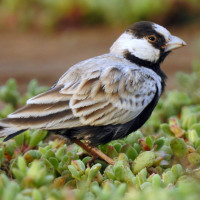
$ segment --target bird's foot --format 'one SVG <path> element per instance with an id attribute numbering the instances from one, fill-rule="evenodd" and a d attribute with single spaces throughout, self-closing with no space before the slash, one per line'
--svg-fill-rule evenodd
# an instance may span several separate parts
<path id="1" fill-rule="evenodd" d="M 95 161 L 98 157 L 99 156 L 92 156 L 92 157 L 86 164 L 87 168 L 91 168 L 91 163 Z"/>

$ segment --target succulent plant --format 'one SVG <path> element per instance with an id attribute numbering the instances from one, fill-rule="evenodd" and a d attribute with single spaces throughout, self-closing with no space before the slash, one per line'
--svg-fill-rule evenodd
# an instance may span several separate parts
<path id="1" fill-rule="evenodd" d="M 189 100 L 186 98 L 181 102 L 172 99 L 178 96 L 187 96 L 176 91 L 175 93 L 171 92 L 161 101 L 156 109 L 160 116 L 159 126 L 154 121 L 150 123 L 152 128 L 148 128 L 149 124 L 141 131 L 136 131 L 124 139 L 113 141 L 104 145 L 99 145 L 100 150 L 115 160 L 115 164 L 112 166 L 101 160 L 97 160 L 92 163 L 88 164 L 91 159 L 81 148 L 75 145 L 65 144 L 65 141 L 60 138 L 53 139 L 45 139 L 49 136 L 47 131 L 26 131 L 5 143 L 0 139 L 0 199 L 5 200 L 11 200 L 34 199 L 38 200 L 47 199 L 63 200 L 67 198 L 76 200 L 89 199 L 94 199 L 105 200 L 110 199 L 123 200 L 174 199 L 186 199 L 190 197 L 195 200 L 199 199 L 200 192 L 199 188 L 200 174 L 200 105 L 190 92 Z M 29 92 L 21 96 L 17 89 L 15 80 L 11 80 L 12 85 L 8 84 L 0 88 L 0 95 L 2 100 L 8 104 L 5 106 L 12 106 L 11 112 L 23 102 L 26 97 L 37 94 L 36 87 L 38 87 L 35 81 L 32 81 L 29 87 Z M 4 95 L 6 90 L 8 94 L 11 86 L 13 93 L 8 100 Z M 167 113 L 167 109 L 170 105 L 173 109 Z M 154 117 L 149 120 L 157 120 Z M 194 73 L 200 72 L 196 69 Z M 183 94 L 188 94 L 186 90 Z M 41 87 L 41 91 L 45 88 Z"/>

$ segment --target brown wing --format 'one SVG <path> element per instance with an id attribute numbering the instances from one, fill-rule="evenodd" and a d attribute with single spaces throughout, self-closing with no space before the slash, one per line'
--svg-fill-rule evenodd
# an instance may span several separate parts
<path id="1" fill-rule="evenodd" d="M 122 124 L 127 122 L 139 115 L 142 111 L 152 100 L 157 90 L 156 83 L 153 79 L 137 70 L 126 67 L 117 66 L 115 67 L 110 67 L 86 70 L 78 73 L 76 69 L 69 71 L 64 78 L 68 82 L 61 82 L 53 88 L 46 92 L 28 100 L 26 106 L 9 115 L 7 118 L 0 121 L 0 126 L 17 130 L 24 129 L 59 129 L 90 125 L 94 126 L 98 126 L 112 124 Z M 3 130 L 0 134 L 3 135 Z"/>
<path id="2" fill-rule="evenodd" d="M 74 116 L 79 118 L 81 124 L 86 125 L 98 126 L 112 124 L 122 124 L 127 122 L 134 118 L 141 113 L 144 108 L 151 102 L 157 90 L 156 83 L 153 79 L 148 76 L 146 76 L 137 70 L 131 69 L 125 69 L 117 67 L 109 67 L 101 71 L 97 70 L 92 71 L 83 75 L 81 81 L 75 88 L 71 89 L 68 85 L 59 91 L 63 94 L 72 94 L 69 106 L 72 110 Z"/>

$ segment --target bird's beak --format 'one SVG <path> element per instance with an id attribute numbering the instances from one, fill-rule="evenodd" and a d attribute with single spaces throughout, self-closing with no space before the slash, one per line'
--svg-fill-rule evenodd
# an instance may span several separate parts
<path id="1" fill-rule="evenodd" d="M 186 42 L 179 38 L 175 36 L 171 36 L 170 39 L 170 41 L 166 43 L 165 49 L 165 53 L 166 52 L 179 48 L 187 45 Z"/>

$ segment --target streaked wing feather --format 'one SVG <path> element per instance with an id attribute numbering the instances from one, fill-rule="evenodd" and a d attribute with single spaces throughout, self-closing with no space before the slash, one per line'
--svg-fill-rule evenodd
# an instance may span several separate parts
<path id="1" fill-rule="evenodd" d="M 56 87 L 51 89 L 39 95 L 28 100 L 27 105 L 10 114 L 7 118 L 1 120 L 0 122 L 0 126 L 7 127 L 5 126 L 10 127 L 13 129 L 50 129 L 54 127 L 55 126 L 59 127 L 59 123 L 61 126 L 63 122 L 68 120 L 74 123 L 69 123 L 67 127 L 73 127 L 73 125 L 71 124 L 79 124 L 80 126 L 79 120 L 78 118 L 74 116 L 70 108 L 69 107 L 69 102 L 71 95 L 66 94 L 62 94 L 61 95 L 60 90 L 63 86 L 58 86 Z"/>
<path id="2" fill-rule="evenodd" d="M 55 113 L 44 116 L 38 117 L 18 118 L 5 118 L 0 121 L 0 127 L 1 125 L 10 127 L 14 129 L 29 129 L 27 128 L 36 129 L 48 129 L 59 123 L 61 123 L 66 120 L 75 118 L 72 113 L 71 109 L 70 109 Z"/>
<path id="3" fill-rule="evenodd" d="M 123 72 L 123 68 L 109 67 L 106 70 L 102 69 L 101 73 L 94 77 L 90 76 L 88 71 L 81 77 L 81 81 L 79 85 L 77 85 L 75 90 L 70 91 L 72 95 L 70 102 L 70 108 L 72 109 L 73 115 L 80 118 L 80 122 L 84 125 L 89 125 L 98 126 L 112 124 L 122 124 L 127 122 L 134 118 L 141 113 L 144 108 L 151 102 L 155 94 L 157 89 L 156 82 L 151 78 L 143 74 L 136 70 L 128 69 Z M 68 94 L 68 90 L 64 87 L 60 92 L 64 94 Z"/>
<path id="4" fill-rule="evenodd" d="M 57 129 L 91 125 L 94 126 L 99 126 L 111 124 L 123 124 L 133 119 L 142 112 L 142 111 L 152 100 L 156 93 L 159 82 L 159 80 L 155 80 L 148 75 L 141 72 L 137 66 L 129 66 L 130 63 L 124 64 L 125 61 L 120 58 L 117 58 L 110 55 L 103 55 L 103 56 L 88 60 L 73 67 L 61 77 L 55 86 L 46 92 L 29 99 L 26 106 L 9 115 L 8 118 L 0 120 L 0 126 L 5 127 L 10 127 L 10 134 L 13 130 L 28 129 Z"/>
<path id="5" fill-rule="evenodd" d="M 45 116 L 53 113 L 57 113 L 63 111 L 67 109 L 69 109 L 69 101 L 61 101 L 56 103 L 42 104 L 27 104 L 26 106 L 19 109 L 13 113 L 7 116 L 10 118 L 18 118 L 37 117 Z"/>
<path id="6" fill-rule="evenodd" d="M 56 103 L 58 102 L 70 100 L 71 96 L 72 95 L 66 95 L 68 94 L 63 95 L 60 91 L 63 86 L 64 85 L 60 85 L 58 86 L 53 88 L 43 93 L 31 98 L 27 101 L 27 104 L 45 104 Z"/>

